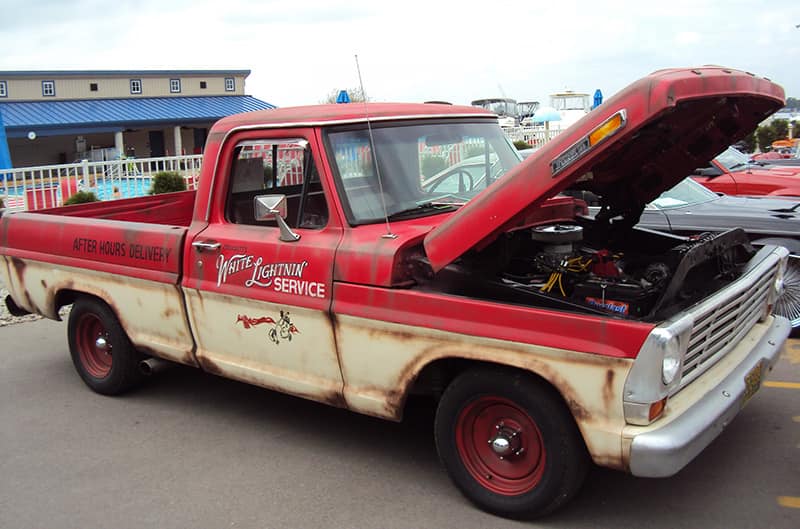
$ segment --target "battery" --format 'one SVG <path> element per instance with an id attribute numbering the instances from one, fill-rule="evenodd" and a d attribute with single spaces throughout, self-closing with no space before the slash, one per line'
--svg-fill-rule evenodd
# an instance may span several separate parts
<path id="1" fill-rule="evenodd" d="M 574 301 L 621 316 L 638 318 L 648 314 L 657 300 L 659 292 L 654 288 L 646 288 L 637 283 L 606 278 L 591 278 L 574 285 L 571 297 Z"/>

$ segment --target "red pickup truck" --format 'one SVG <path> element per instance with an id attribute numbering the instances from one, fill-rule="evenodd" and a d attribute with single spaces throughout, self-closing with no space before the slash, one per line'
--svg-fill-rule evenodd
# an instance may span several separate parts
<path id="1" fill-rule="evenodd" d="M 118 394 L 141 381 L 140 362 L 158 358 L 388 420 L 401 420 L 408 395 L 420 393 L 436 398 L 435 440 L 443 465 L 464 496 L 488 511 L 513 518 L 546 514 L 564 504 L 578 491 L 590 462 L 641 476 L 662 477 L 677 473 L 716 437 L 752 395 L 775 361 L 790 329 L 787 319 L 769 315 L 786 267 L 787 250 L 773 245 L 754 251 L 742 230 L 684 238 L 633 227 L 645 205 L 783 105 L 783 89 L 765 79 L 726 68 L 658 71 L 626 88 L 522 163 L 490 112 L 471 107 L 413 104 L 332 105 L 255 112 L 224 118 L 210 132 L 197 191 L 5 215 L 0 226 L 0 253 L 9 309 L 59 319 L 59 308 L 72 303 L 67 335 L 73 362 L 84 383 L 99 393 Z M 451 168 L 454 182 L 423 187 L 425 158 L 438 157 Z M 584 202 L 557 194 L 566 187 L 582 187 L 604 197 L 601 213 L 590 219 Z M 475 157 L 482 157 L 483 173 L 475 173 Z M 458 174 L 467 159 L 471 173 Z"/>

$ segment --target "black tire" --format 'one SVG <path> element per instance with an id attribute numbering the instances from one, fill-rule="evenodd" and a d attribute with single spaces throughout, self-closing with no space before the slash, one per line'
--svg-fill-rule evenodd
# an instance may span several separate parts
<path id="1" fill-rule="evenodd" d="M 546 384 L 523 372 L 499 369 L 474 369 L 459 375 L 448 387 L 440 400 L 435 421 L 435 439 L 440 459 L 454 483 L 468 499 L 486 511 L 509 518 L 532 518 L 550 513 L 569 501 L 580 489 L 589 466 L 589 457 L 574 420 L 558 394 Z"/>
<path id="2" fill-rule="evenodd" d="M 68 326 L 68 339 L 72 361 L 78 373 L 85 383 L 95 392 L 106 395 L 117 395 L 133 388 L 141 383 L 143 376 L 138 366 L 141 356 L 132 345 L 127 335 L 113 312 L 105 303 L 93 298 L 84 297 L 77 300 L 70 311 Z"/>

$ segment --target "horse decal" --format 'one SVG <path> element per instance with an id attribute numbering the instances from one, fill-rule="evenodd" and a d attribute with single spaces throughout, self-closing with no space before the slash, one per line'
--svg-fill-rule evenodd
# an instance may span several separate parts
<path id="1" fill-rule="evenodd" d="M 242 314 L 237 315 L 236 323 L 241 322 L 246 330 L 261 324 L 267 324 L 271 326 L 268 332 L 268 336 L 271 341 L 276 344 L 280 344 L 282 340 L 291 341 L 294 334 L 298 334 L 300 332 L 291 320 L 289 311 L 281 311 L 277 322 L 272 317 L 266 316 L 258 318 L 252 318 Z"/>

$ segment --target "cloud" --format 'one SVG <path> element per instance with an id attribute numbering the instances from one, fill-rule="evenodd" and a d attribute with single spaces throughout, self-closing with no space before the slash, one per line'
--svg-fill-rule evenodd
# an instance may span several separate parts
<path id="1" fill-rule="evenodd" d="M 680 46 L 684 46 L 696 44 L 701 41 L 701 36 L 696 32 L 689 31 L 685 31 L 677 34 L 674 39 L 675 43 Z"/>
<path id="2" fill-rule="evenodd" d="M 664 67 L 722 64 L 763 74 L 784 84 L 788 94 L 800 95 L 800 77 L 795 73 L 800 43 L 800 9 L 793 0 L 774 0 L 767 9 L 744 0 L 686 0 L 649 4 L 617 0 L 577 0 L 567 3 L 408 0 L 392 4 L 363 0 L 307 0 L 303 2 L 227 0 L 117 0 L 113 5 L 97 0 L 81 0 L 65 3 L 60 0 L 4 0 L 1 26 L 5 42 L 25 43 L 6 47 L 0 58 L 0 69 L 148 69 L 236 68 L 252 70 L 246 86 L 249 94 L 279 105 L 316 103 L 333 89 L 358 86 L 354 55 L 359 55 L 366 92 L 376 99 L 414 101 L 442 99 L 460 103 L 504 94 L 519 99 L 547 99 L 547 94 L 565 88 L 590 92 L 599 87 L 608 96 L 643 75 Z"/>

